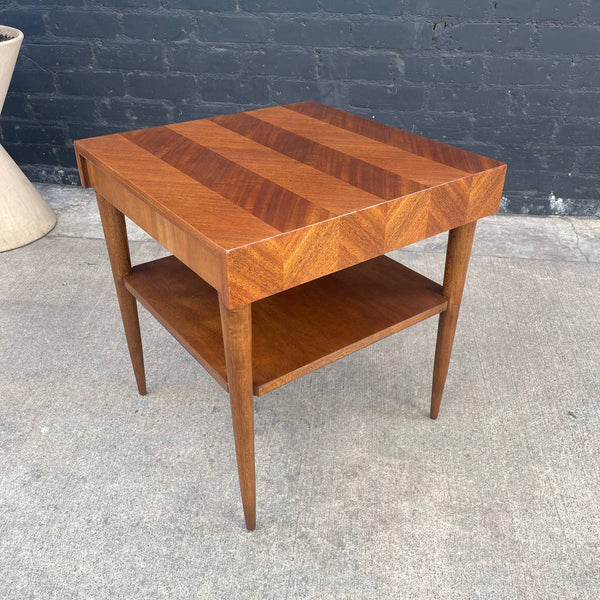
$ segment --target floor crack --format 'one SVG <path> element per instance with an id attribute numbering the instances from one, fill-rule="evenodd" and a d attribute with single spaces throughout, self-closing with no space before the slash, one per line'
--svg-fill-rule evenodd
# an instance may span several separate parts
<path id="1" fill-rule="evenodd" d="M 574 234 L 576 239 L 576 247 L 578 251 L 579 251 L 585 260 L 585 261 L 589 263 L 590 261 L 588 257 L 581 248 L 580 245 L 580 236 L 575 227 L 572 221 L 568 216 L 567 218 L 567 222 L 569 223 Z"/>

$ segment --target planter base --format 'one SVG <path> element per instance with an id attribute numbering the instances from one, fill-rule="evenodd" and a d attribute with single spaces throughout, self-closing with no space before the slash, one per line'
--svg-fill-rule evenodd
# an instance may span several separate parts
<path id="1" fill-rule="evenodd" d="M 0 252 L 13 249 L 30 243 L 47 234 L 56 225 L 56 217 L 36 189 L 4 149 L 0 145 Z"/>

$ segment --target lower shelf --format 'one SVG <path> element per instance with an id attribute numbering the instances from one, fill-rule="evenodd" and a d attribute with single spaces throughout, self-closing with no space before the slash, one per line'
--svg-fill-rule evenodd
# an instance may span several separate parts
<path id="1" fill-rule="evenodd" d="M 260 395 L 394 333 L 445 310 L 447 303 L 440 285 L 387 257 L 382 256 L 255 302 L 252 307 L 253 359 L 254 394 Z M 126 287 L 137 299 L 207 370 L 227 390 L 227 377 L 217 292 L 176 258 L 171 256 L 136 266 L 124 280 Z"/>

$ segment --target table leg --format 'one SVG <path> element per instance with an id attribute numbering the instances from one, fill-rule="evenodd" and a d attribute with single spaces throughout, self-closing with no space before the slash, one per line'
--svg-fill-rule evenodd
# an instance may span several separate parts
<path id="1" fill-rule="evenodd" d="M 436 419 L 438 415 L 447 374 L 461 301 L 469 262 L 472 244 L 476 225 L 476 221 L 450 230 L 448 241 L 443 288 L 443 294 L 448 300 L 448 305 L 446 310 L 440 314 L 437 338 L 434 367 L 430 415 L 432 419 Z"/>
<path id="2" fill-rule="evenodd" d="M 256 503 L 254 445 L 253 400 L 252 351 L 252 336 L 251 303 L 233 310 L 227 308 L 219 295 L 220 311 L 226 360 L 228 385 L 229 391 L 240 487 L 246 526 L 248 530 L 254 530 L 256 525 Z"/>
<path id="3" fill-rule="evenodd" d="M 145 396 L 146 392 L 146 385 L 142 346 L 136 299 L 127 290 L 123 282 L 123 277 L 131 271 L 131 265 L 128 241 L 124 215 L 98 194 L 97 200 L 111 266 L 127 342 L 139 393 Z"/>

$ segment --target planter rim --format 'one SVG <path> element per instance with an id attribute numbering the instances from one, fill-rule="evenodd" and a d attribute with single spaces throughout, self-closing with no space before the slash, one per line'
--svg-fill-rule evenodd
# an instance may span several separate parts
<path id="1" fill-rule="evenodd" d="M 21 43 L 24 37 L 23 32 L 18 29 L 8 26 L 0 24 L 0 34 L 12 36 L 9 40 L 0 41 L 0 47 L 7 46 L 13 44 L 17 44 Z"/>

